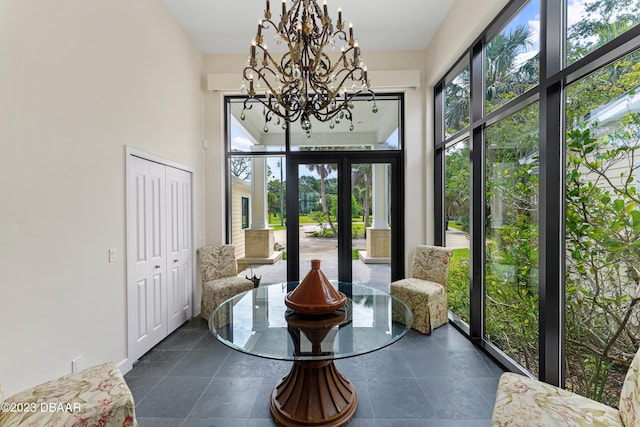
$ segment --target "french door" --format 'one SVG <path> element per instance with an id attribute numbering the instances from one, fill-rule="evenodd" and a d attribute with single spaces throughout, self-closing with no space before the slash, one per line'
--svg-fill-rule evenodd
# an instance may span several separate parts
<path id="1" fill-rule="evenodd" d="M 324 261 L 321 267 L 329 279 L 348 282 L 367 283 L 371 279 L 371 268 L 359 269 L 368 262 L 388 277 L 376 277 L 380 281 L 391 281 L 403 277 L 403 266 L 403 186 L 400 156 L 386 152 L 366 154 L 351 152 L 337 152 L 310 151 L 306 152 L 290 153 L 287 158 L 287 190 L 287 281 L 301 280 L 308 271 L 311 259 L 320 259 Z M 381 269 L 380 265 L 388 265 L 387 270 Z M 315 182 L 315 187 L 310 187 L 309 182 Z"/>

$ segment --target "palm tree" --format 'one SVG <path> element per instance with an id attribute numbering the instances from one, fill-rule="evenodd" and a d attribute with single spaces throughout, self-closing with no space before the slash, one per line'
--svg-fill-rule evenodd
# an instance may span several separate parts
<path id="1" fill-rule="evenodd" d="M 527 27 L 520 25 L 507 34 L 500 33 L 488 44 L 486 54 L 486 85 L 487 101 L 493 104 L 500 104 L 495 99 L 502 94 L 513 92 L 517 94 L 522 93 L 528 89 L 530 84 L 537 84 L 538 76 L 536 72 L 532 82 L 531 68 L 536 66 L 539 61 L 533 58 L 521 64 L 517 63 L 518 55 L 525 52 L 527 47 L 533 45 L 530 40 L 531 32 Z"/>
<path id="2" fill-rule="evenodd" d="M 370 220 L 369 216 L 372 180 L 372 171 L 371 164 L 359 164 L 353 166 L 352 179 L 352 186 L 355 187 L 363 188 L 365 195 L 362 204 L 364 208 L 364 217 L 365 227 L 370 226 Z"/>
<path id="3" fill-rule="evenodd" d="M 445 95 L 445 124 L 447 135 L 451 135 L 464 128 L 469 125 L 470 97 L 470 70 L 468 65 L 453 81 L 446 86 Z"/>
<path id="4" fill-rule="evenodd" d="M 317 172 L 320 177 L 321 202 L 322 210 L 332 231 L 333 236 L 337 236 L 337 232 L 334 224 L 331 219 L 329 210 L 327 205 L 326 196 L 326 179 L 335 168 L 330 164 L 309 164 L 308 169 L 312 172 Z"/>

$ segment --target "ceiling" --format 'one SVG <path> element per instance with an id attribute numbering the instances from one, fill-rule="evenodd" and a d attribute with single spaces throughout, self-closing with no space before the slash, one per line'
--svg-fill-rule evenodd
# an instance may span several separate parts
<path id="1" fill-rule="evenodd" d="M 330 17 L 335 23 L 338 7 L 342 8 L 343 19 L 347 24 L 352 21 L 355 35 L 365 57 L 368 51 L 424 50 L 456 0 L 327 0 Z M 264 14 L 265 0 L 161 0 L 204 54 L 247 54 L 252 40 L 256 33 L 258 21 Z M 380 111 L 372 115 L 370 102 L 357 102 L 354 112 L 353 131 L 349 130 L 350 122 L 345 121 L 331 129 L 327 123 L 313 122 L 312 138 L 307 138 L 300 127 L 294 124 L 291 128 L 294 145 L 333 146 L 378 146 L 386 143 L 398 127 L 398 108 L 397 101 L 379 99 L 378 104 Z M 261 105 L 247 112 L 245 121 L 240 119 L 242 109 L 240 104 L 231 109 L 236 125 L 247 136 L 246 143 L 250 145 L 283 145 L 283 130 L 273 122 L 269 123 L 267 133 L 263 129 L 265 125 Z M 270 0 L 274 21 L 279 21 L 281 0 Z M 265 33 L 265 43 L 274 34 L 273 29 Z M 292 0 L 287 0 L 287 7 L 292 6 Z"/>
<path id="2" fill-rule="evenodd" d="M 451 7 L 456 0 L 327 0 L 330 15 L 335 23 L 338 7 L 342 8 L 344 21 L 353 23 L 354 33 L 364 54 L 369 51 L 420 50 L 425 49 Z M 204 54 L 224 54 L 247 53 L 252 39 L 256 33 L 258 20 L 264 15 L 265 0 L 161 0 Z M 275 20 L 279 20 L 280 0 L 271 0 L 271 9 Z M 288 0 L 288 7 L 293 3 Z"/>

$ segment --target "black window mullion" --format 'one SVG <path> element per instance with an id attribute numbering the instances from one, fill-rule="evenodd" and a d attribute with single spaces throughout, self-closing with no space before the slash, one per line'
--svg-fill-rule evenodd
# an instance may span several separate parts
<path id="1" fill-rule="evenodd" d="M 485 68 L 484 53 L 484 44 L 481 40 L 473 47 L 470 68 L 470 94 L 471 98 L 470 111 L 470 122 L 472 130 L 470 137 L 471 158 L 470 160 L 471 192 L 470 196 L 471 212 L 470 228 L 471 240 L 470 263 L 471 267 L 470 276 L 470 336 L 473 341 L 480 341 L 484 339 L 484 329 L 485 316 L 484 312 L 485 290 L 484 278 L 485 260 L 485 180 L 485 164 L 484 159 L 485 151 L 484 126 L 478 123 L 482 118 L 484 110 L 484 72 Z"/>
<path id="2" fill-rule="evenodd" d="M 351 174 L 352 164 L 342 157 L 338 163 L 338 201 L 348 206 L 338 206 L 337 212 L 338 230 L 338 260 L 344 260 L 351 259 L 352 241 L 351 237 L 352 221 L 351 214 L 351 196 L 352 192 L 351 183 Z M 352 281 L 352 262 L 339 262 L 338 281 L 348 282 Z"/>
<path id="3" fill-rule="evenodd" d="M 446 220 L 445 215 L 445 193 L 444 189 L 446 184 L 445 179 L 445 147 L 443 146 L 435 150 L 434 173 L 434 206 L 435 210 L 434 223 L 434 244 L 442 247 L 445 243 Z M 434 113 L 435 145 L 439 146 L 442 142 L 444 138 L 444 84 L 440 83 L 435 89 L 435 109 Z"/>
<path id="4" fill-rule="evenodd" d="M 564 279 L 564 206 L 563 121 L 564 114 L 563 101 L 563 89 L 561 80 L 549 85 L 548 78 L 561 70 L 564 64 L 564 0 L 547 0 L 541 2 L 541 48 L 541 85 L 539 117 L 540 146 L 539 171 L 539 205 L 540 213 L 539 236 L 539 336 L 540 355 L 539 364 L 539 380 L 559 386 L 564 386 Z"/>

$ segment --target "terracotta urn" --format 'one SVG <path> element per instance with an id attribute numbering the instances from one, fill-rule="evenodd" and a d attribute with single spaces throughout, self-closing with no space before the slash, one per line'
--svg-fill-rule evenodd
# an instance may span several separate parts
<path id="1" fill-rule="evenodd" d="M 347 299 L 345 294 L 336 290 L 324 274 L 320 269 L 320 260 L 311 260 L 311 269 L 301 283 L 292 291 L 287 294 L 285 298 L 285 305 L 295 311 L 304 314 L 325 314 L 330 313 L 339 309 L 345 305 Z"/>

